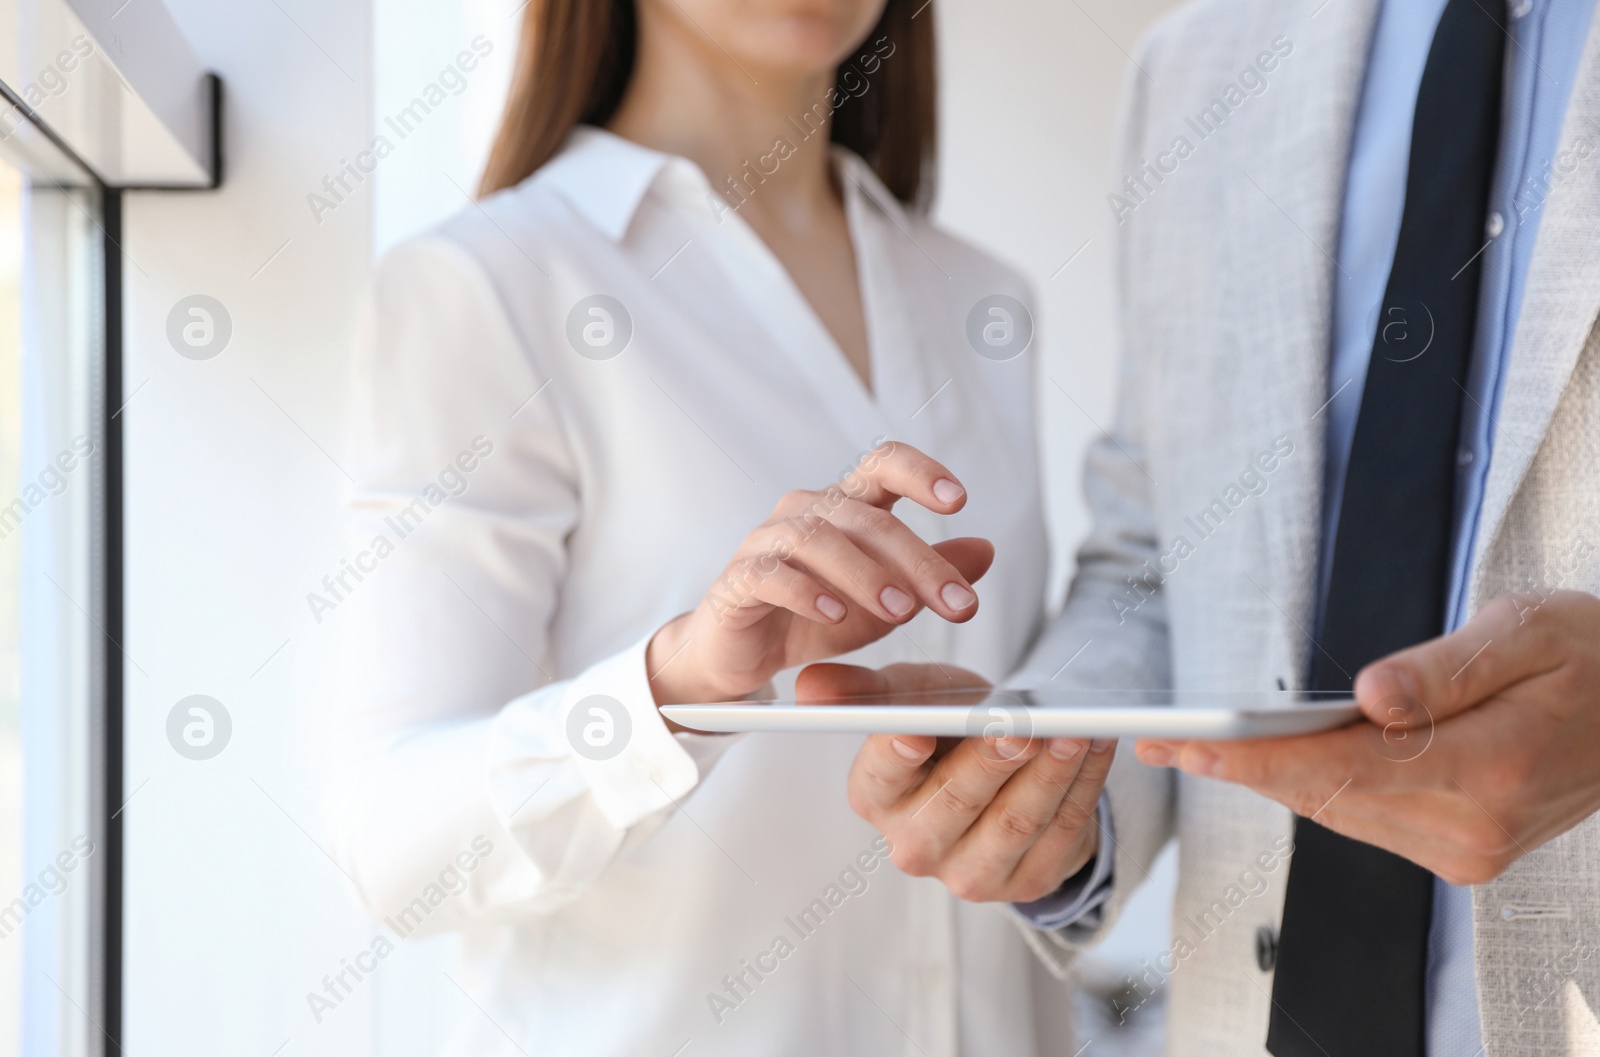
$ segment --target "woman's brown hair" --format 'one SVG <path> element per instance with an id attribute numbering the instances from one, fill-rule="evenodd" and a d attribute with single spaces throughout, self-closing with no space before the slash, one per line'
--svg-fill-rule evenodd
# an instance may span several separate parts
<path id="1" fill-rule="evenodd" d="M 604 125 L 614 115 L 623 98 L 633 71 L 638 20 L 634 0 L 530 0 L 526 9 L 510 93 L 480 186 L 483 195 L 517 184 L 553 157 L 578 124 Z M 863 156 L 898 200 L 923 207 L 931 196 L 936 134 L 936 103 L 934 29 L 930 3 L 913 0 L 891 0 L 859 52 L 880 57 L 874 70 L 867 71 L 855 55 L 841 64 L 836 75 L 836 95 L 818 105 L 832 108 L 831 140 Z"/>

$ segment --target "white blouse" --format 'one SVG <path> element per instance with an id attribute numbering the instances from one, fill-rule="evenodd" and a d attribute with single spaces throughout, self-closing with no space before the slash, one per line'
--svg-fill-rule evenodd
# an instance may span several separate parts
<path id="1" fill-rule="evenodd" d="M 927 612 L 856 657 L 866 664 L 937 660 L 1003 678 L 1031 644 L 1041 610 L 1046 553 L 1032 425 L 1032 353 L 975 352 L 967 317 L 982 297 L 1028 298 L 1016 275 L 901 208 L 859 157 L 836 151 L 863 294 L 875 391 L 869 393 L 774 255 L 691 163 L 589 128 L 536 175 L 386 256 L 366 313 L 355 376 L 350 557 L 317 610 L 343 633 L 340 718 L 353 753 L 335 797 L 340 860 L 393 940 L 451 929 L 462 936 L 459 982 L 483 1015 L 469 1014 L 451 1052 L 479 1054 L 608 1055 L 1024 1055 L 1037 1053 L 1034 963 L 1005 907 L 960 904 L 936 881 L 899 874 L 878 835 L 846 805 L 846 777 L 859 737 L 672 735 L 656 712 L 647 680 L 644 648 L 655 629 L 697 603 L 740 543 L 788 489 L 829 486 L 881 437 L 907 441 L 945 462 L 970 491 L 967 509 L 945 519 L 904 502 L 895 511 L 925 539 L 983 535 L 998 547 L 975 620 L 956 627 Z"/>

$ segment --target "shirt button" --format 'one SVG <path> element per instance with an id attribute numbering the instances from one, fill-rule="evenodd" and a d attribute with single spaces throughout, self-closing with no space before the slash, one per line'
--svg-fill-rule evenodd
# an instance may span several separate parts
<path id="1" fill-rule="evenodd" d="M 1475 455 L 1472 450 L 1463 448 L 1458 451 L 1457 458 L 1458 465 L 1462 467 L 1467 467 L 1471 465 L 1475 459 Z"/>
<path id="2" fill-rule="evenodd" d="M 1497 237 L 1504 231 L 1505 225 L 1504 217 L 1500 212 L 1496 211 L 1491 213 L 1487 220 L 1486 231 L 1488 237 L 1492 239 Z"/>
<path id="3" fill-rule="evenodd" d="M 1516 19 L 1521 19 L 1531 12 L 1533 5 L 1532 0 L 1512 0 L 1509 4 L 1509 13 L 1511 18 Z"/>
<path id="4" fill-rule="evenodd" d="M 1279 939 L 1277 931 L 1269 926 L 1261 926 L 1256 931 L 1255 939 L 1256 943 L 1256 961 L 1259 968 L 1262 972 L 1271 972 L 1275 967 L 1279 946 Z"/>

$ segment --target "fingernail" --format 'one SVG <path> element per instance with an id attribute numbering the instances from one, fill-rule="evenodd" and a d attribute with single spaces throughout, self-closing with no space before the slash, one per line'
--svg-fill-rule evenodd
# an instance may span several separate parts
<path id="1" fill-rule="evenodd" d="M 1141 748 L 1137 754 L 1139 759 L 1147 765 L 1157 767 L 1166 767 L 1171 765 L 1174 757 L 1173 752 L 1167 747 L 1160 745 L 1149 745 Z"/>
<path id="2" fill-rule="evenodd" d="M 965 494 L 964 489 L 955 481 L 942 477 L 933 484 L 933 491 L 936 498 L 943 503 L 953 503 L 961 499 Z"/>
<path id="3" fill-rule="evenodd" d="M 940 596 L 946 606 L 953 610 L 965 610 L 975 603 L 976 597 L 973 592 L 961 584 L 954 582 L 946 583 L 941 589 Z"/>
<path id="4" fill-rule="evenodd" d="M 902 617 L 909 613 L 912 609 L 914 604 L 913 599 L 903 591 L 894 586 L 884 587 L 880 594 L 880 601 L 889 612 L 895 616 Z"/>
<path id="5" fill-rule="evenodd" d="M 1213 777 L 1217 770 L 1220 758 L 1212 749 L 1194 744 L 1184 751 L 1179 760 L 1179 766 L 1185 773 L 1203 777 Z"/>
<path id="6" fill-rule="evenodd" d="M 1102 754 L 1114 748 L 1116 743 L 1115 739 L 1093 739 L 1090 745 L 1090 752 L 1098 754 Z"/>
<path id="7" fill-rule="evenodd" d="M 897 754 L 909 761 L 920 760 L 924 754 L 914 746 L 898 738 L 891 738 L 891 744 Z"/>
<path id="8" fill-rule="evenodd" d="M 1008 761 L 1017 759 L 1025 755 L 1030 755 L 1033 743 L 1032 738 L 1003 737 L 995 741 L 996 753 L 1003 759 Z"/>
<path id="9" fill-rule="evenodd" d="M 832 596 L 824 594 L 817 597 L 815 604 L 819 612 L 829 620 L 838 620 L 843 618 L 846 613 L 846 608 L 842 602 Z"/>
<path id="10" fill-rule="evenodd" d="M 1048 751 L 1053 758 L 1062 761 L 1069 761 L 1077 757 L 1083 749 L 1084 744 L 1081 740 L 1068 738 L 1056 738 L 1049 741 Z"/>

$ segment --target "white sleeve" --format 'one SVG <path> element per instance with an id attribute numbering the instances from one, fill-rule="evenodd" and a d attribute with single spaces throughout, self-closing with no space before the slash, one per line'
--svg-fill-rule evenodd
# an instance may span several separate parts
<path id="1" fill-rule="evenodd" d="M 552 384 L 516 332 L 480 264 L 457 244 L 436 236 L 403 246 L 385 258 L 363 318 L 354 372 L 352 434 L 343 464 L 354 482 L 346 552 L 310 604 L 317 622 L 336 625 L 341 641 L 336 710 L 340 772 L 331 785 L 338 857 L 376 917 L 396 915 L 418 898 L 429 904 L 427 932 L 549 911 L 594 885 L 623 849 L 653 832 L 733 739 L 670 733 L 654 706 L 645 667 L 646 636 L 568 679 L 552 680 L 547 656 L 552 622 L 567 566 L 566 541 L 582 514 L 578 467 Z"/>

